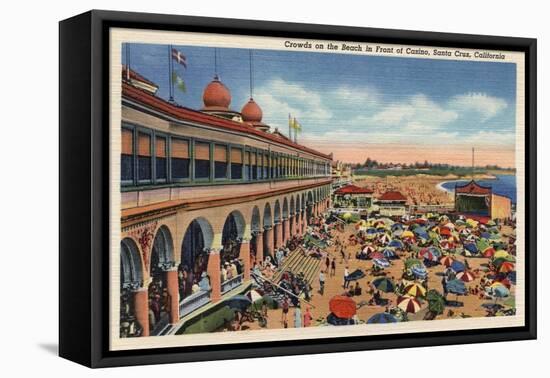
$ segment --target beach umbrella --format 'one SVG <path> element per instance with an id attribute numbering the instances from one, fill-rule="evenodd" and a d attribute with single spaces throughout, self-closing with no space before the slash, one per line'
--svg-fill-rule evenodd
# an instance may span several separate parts
<path id="1" fill-rule="evenodd" d="M 405 227 L 404 226 L 402 223 L 394 223 L 391 227 L 392 232 L 394 232 L 399 230 L 403 231 Z"/>
<path id="2" fill-rule="evenodd" d="M 505 286 L 506 288 L 510 289 L 512 284 L 510 280 L 507 278 L 501 278 L 497 279 L 497 283 L 498 282 Z"/>
<path id="3" fill-rule="evenodd" d="M 494 248 L 490 247 L 486 249 L 485 248 L 482 253 L 484 257 L 489 258 L 493 257 L 495 252 Z"/>
<path id="4" fill-rule="evenodd" d="M 428 300 L 428 310 L 438 315 L 443 313 L 445 308 L 445 298 L 436 290 L 432 289 L 427 292 L 426 297 L 427 302 Z"/>
<path id="5" fill-rule="evenodd" d="M 476 228 L 478 225 L 480 223 L 470 218 L 469 217 L 466 221 L 466 225 L 472 227 L 472 228 Z"/>
<path id="6" fill-rule="evenodd" d="M 417 299 L 410 297 L 399 297 L 397 300 L 397 306 L 404 311 L 408 313 L 413 313 L 413 314 L 419 311 L 421 307 L 421 306 Z"/>
<path id="7" fill-rule="evenodd" d="M 397 239 L 393 239 L 388 245 L 390 247 L 400 249 L 404 248 L 404 246 L 403 242 Z"/>
<path id="8" fill-rule="evenodd" d="M 243 311 L 247 309 L 252 303 L 251 299 L 244 295 L 237 295 L 227 299 L 224 303 L 225 305 L 232 309 L 239 311 Z"/>
<path id="9" fill-rule="evenodd" d="M 390 293 L 395 291 L 395 284 L 388 278 L 384 277 L 380 277 L 372 281 L 372 285 L 377 288 L 377 289 L 386 293 Z"/>
<path id="10" fill-rule="evenodd" d="M 396 256 L 395 252 L 390 249 L 385 249 L 382 253 L 384 258 L 391 259 L 395 258 Z"/>
<path id="11" fill-rule="evenodd" d="M 481 238 L 476 242 L 476 246 L 479 251 L 483 251 L 491 247 L 490 243 L 489 242 L 486 238 Z"/>
<path id="12" fill-rule="evenodd" d="M 478 253 L 478 249 L 476 245 L 477 244 L 471 243 L 466 243 L 468 244 L 464 244 L 464 249 L 472 254 L 476 254 Z"/>
<path id="13" fill-rule="evenodd" d="M 506 251 L 501 249 L 501 250 L 496 251 L 493 256 L 495 259 L 504 258 L 506 259 L 509 255 L 510 254 Z"/>
<path id="14" fill-rule="evenodd" d="M 423 239 L 428 239 L 429 237 L 427 232 L 425 228 L 421 227 L 416 227 L 413 232 L 414 232 L 415 235 Z"/>
<path id="15" fill-rule="evenodd" d="M 338 295 L 333 297 L 329 302 L 329 311 L 337 317 L 343 319 L 351 319 L 356 313 L 356 303 L 350 297 L 346 296 L 342 296 Z"/>
<path id="16" fill-rule="evenodd" d="M 398 322 L 397 318 L 393 315 L 389 313 L 385 312 L 381 313 L 378 313 L 372 316 L 367 320 L 367 324 L 381 324 L 394 323 Z"/>
<path id="17" fill-rule="evenodd" d="M 371 253 L 367 256 L 371 259 L 383 259 L 385 258 L 383 254 L 382 253 L 378 251 L 375 251 Z"/>
<path id="18" fill-rule="evenodd" d="M 438 256 L 435 255 L 431 250 L 427 248 L 423 248 L 419 253 L 419 257 L 420 257 L 426 260 L 431 261 L 433 262 L 438 261 Z"/>
<path id="19" fill-rule="evenodd" d="M 456 273 L 461 272 L 465 270 L 465 264 L 459 261 L 457 261 L 455 260 L 450 266 L 451 269 L 456 272 Z"/>
<path id="20" fill-rule="evenodd" d="M 409 269 L 416 265 L 423 266 L 423 265 L 422 261 L 418 259 L 414 259 L 410 258 L 405 260 L 405 268 L 408 269 Z"/>
<path id="21" fill-rule="evenodd" d="M 401 236 L 403 238 L 414 238 L 414 233 L 409 230 L 407 230 L 403 232 Z"/>
<path id="22" fill-rule="evenodd" d="M 450 267 L 455 260 L 455 259 L 450 256 L 444 256 L 440 259 L 440 263 L 446 267 Z"/>
<path id="23" fill-rule="evenodd" d="M 373 263 L 380 268 L 387 268 L 391 265 L 389 261 L 387 259 L 383 258 L 382 259 L 376 258 L 377 259 L 373 259 Z"/>
<path id="24" fill-rule="evenodd" d="M 371 245 L 366 245 L 363 249 L 362 251 L 365 253 L 369 254 L 376 251 L 375 247 Z"/>
<path id="25" fill-rule="evenodd" d="M 386 234 L 383 235 L 378 239 L 380 243 L 385 244 L 389 243 L 390 241 L 390 237 Z"/>
<path id="26" fill-rule="evenodd" d="M 426 268 L 422 265 L 415 265 L 411 267 L 411 271 L 416 277 L 424 279 L 427 275 L 427 272 Z"/>
<path id="27" fill-rule="evenodd" d="M 452 228 L 446 226 L 439 228 L 439 234 L 446 237 L 452 236 Z"/>
<path id="28" fill-rule="evenodd" d="M 510 291 L 503 284 L 499 283 L 495 283 L 488 288 L 487 293 L 492 296 L 496 298 L 495 299 L 507 297 L 510 295 Z"/>
<path id="29" fill-rule="evenodd" d="M 447 282 L 446 284 L 446 288 L 447 292 L 452 293 L 458 295 L 462 295 L 466 294 L 466 288 L 464 282 L 458 279 L 454 279 L 452 280 Z"/>
<path id="30" fill-rule="evenodd" d="M 504 261 L 497 270 L 501 273 L 508 273 L 515 270 L 515 266 L 512 262 Z"/>
<path id="31" fill-rule="evenodd" d="M 459 272 L 456 276 L 457 279 L 459 279 L 464 282 L 471 282 L 475 280 L 475 277 L 473 273 L 469 271 L 461 271 L 463 272 Z"/>
<path id="32" fill-rule="evenodd" d="M 415 297 L 424 297 L 426 294 L 426 290 L 423 286 L 418 284 L 419 283 L 414 283 L 409 285 L 404 288 L 404 294 L 408 296 Z"/>
<path id="33" fill-rule="evenodd" d="M 374 235 L 378 232 L 377 231 L 376 229 L 371 227 L 372 228 L 368 228 L 366 231 L 368 235 Z"/>

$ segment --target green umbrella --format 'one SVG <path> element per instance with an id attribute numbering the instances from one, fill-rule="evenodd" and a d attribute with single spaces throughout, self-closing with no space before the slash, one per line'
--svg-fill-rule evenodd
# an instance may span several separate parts
<path id="1" fill-rule="evenodd" d="M 444 297 L 436 290 L 432 289 L 427 292 L 426 299 L 428 302 L 428 310 L 433 313 L 437 315 L 441 314 L 444 312 L 445 306 L 445 301 Z"/>
<path id="2" fill-rule="evenodd" d="M 394 292 L 395 290 L 395 285 L 392 280 L 389 279 L 385 277 L 381 277 L 372 281 L 372 285 L 378 289 L 379 290 L 387 293 Z"/>
<path id="3" fill-rule="evenodd" d="M 406 269 L 410 269 L 412 266 L 417 265 L 423 265 L 422 261 L 418 259 L 407 259 L 405 262 L 405 267 Z"/>

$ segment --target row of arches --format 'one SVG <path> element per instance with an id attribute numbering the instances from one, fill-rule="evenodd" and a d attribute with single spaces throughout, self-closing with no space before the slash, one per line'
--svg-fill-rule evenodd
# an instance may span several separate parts
<path id="1" fill-rule="evenodd" d="M 238 205 L 226 215 L 221 232 L 217 234 L 210 220 L 203 216 L 197 216 L 186 227 L 178 255 L 176 255 L 172 233 L 167 225 L 160 225 L 155 232 L 147 264 L 138 242 L 129 236 L 121 240 L 121 287 L 121 337 L 144 336 L 159 334 L 169 324 L 173 324 L 203 301 L 216 301 L 228 290 L 248 279 L 252 265 L 268 255 L 272 256 L 276 247 L 280 246 L 293 235 L 305 232 L 307 220 L 323 211 L 329 204 L 330 198 L 328 186 L 279 198 L 257 204 L 247 203 Z"/>

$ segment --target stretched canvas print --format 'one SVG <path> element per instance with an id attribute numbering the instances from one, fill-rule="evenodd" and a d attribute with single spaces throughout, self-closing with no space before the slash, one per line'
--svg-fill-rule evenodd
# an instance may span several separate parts
<path id="1" fill-rule="evenodd" d="M 427 332 L 520 327 L 525 326 L 525 56 L 523 52 L 186 32 L 113 28 L 110 32 L 110 152 L 111 214 L 109 304 L 109 351 L 173 347 L 323 339 Z"/>

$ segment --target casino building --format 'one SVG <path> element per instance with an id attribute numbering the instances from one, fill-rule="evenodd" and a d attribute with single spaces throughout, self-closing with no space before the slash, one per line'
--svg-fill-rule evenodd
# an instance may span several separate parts
<path id="1" fill-rule="evenodd" d="M 239 112 L 231 109 L 231 92 L 217 76 L 204 88 L 202 109 L 195 110 L 166 101 L 156 95 L 157 86 L 137 73 L 124 71 L 122 77 L 121 172 L 121 265 L 120 276 L 121 302 L 120 337 L 146 336 L 179 333 L 197 320 L 216 313 L 227 299 L 246 292 L 252 285 L 250 269 L 294 235 L 303 233 L 312 216 L 322 213 L 330 204 L 332 157 L 294 142 L 278 132 L 270 132 L 270 127 L 262 122 L 262 109 L 251 97 Z M 221 268 L 236 266 L 238 274 L 226 280 Z M 217 320 L 209 319 L 210 329 L 218 327 Z"/>

